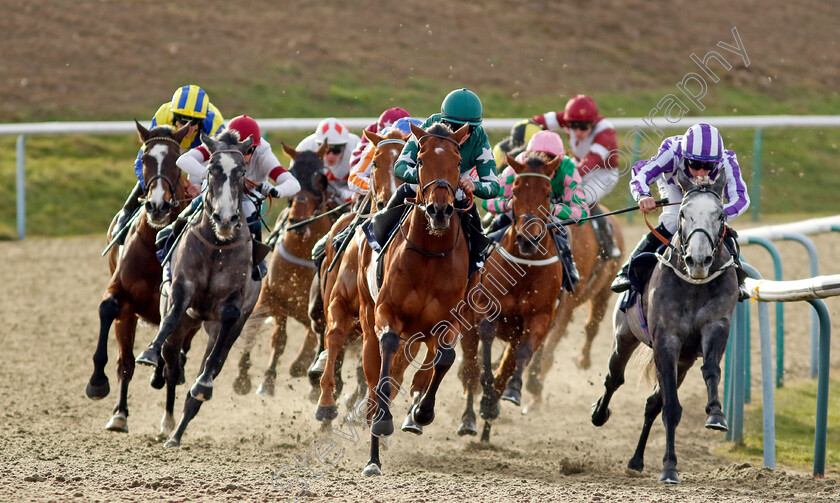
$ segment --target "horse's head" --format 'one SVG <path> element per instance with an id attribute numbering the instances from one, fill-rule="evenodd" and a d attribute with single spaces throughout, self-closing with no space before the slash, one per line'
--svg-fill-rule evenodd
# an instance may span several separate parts
<path id="1" fill-rule="evenodd" d="M 176 131 L 173 127 L 166 125 L 157 126 L 149 130 L 135 120 L 137 130 L 144 147 L 141 159 L 145 184 L 145 194 L 141 201 L 144 205 L 148 224 L 153 228 L 160 229 L 171 221 L 170 214 L 178 211 L 180 199 L 184 197 L 184 192 L 180 170 L 176 164 L 177 159 L 180 154 L 180 143 L 189 131 L 189 127 L 185 126 Z"/>
<path id="2" fill-rule="evenodd" d="M 307 151 L 299 152 L 286 144 L 282 144 L 283 151 L 292 159 L 290 171 L 300 183 L 302 189 L 292 198 L 289 216 L 289 222 L 293 224 L 309 219 L 323 206 L 327 199 L 328 180 L 323 171 L 323 157 L 329 147 L 325 141 L 317 152 Z M 308 224 L 298 227 L 293 231 L 301 235 L 310 232 Z"/>
<path id="3" fill-rule="evenodd" d="M 516 174 L 513 185 L 512 207 L 514 216 L 513 229 L 515 233 L 515 239 L 521 254 L 526 257 L 534 255 L 539 249 L 539 243 L 547 232 L 546 218 L 550 216 L 550 198 L 552 193 L 551 180 L 562 159 L 559 155 L 548 162 L 543 154 L 535 152 L 528 154 L 522 163 L 518 162 L 511 155 L 506 155 L 506 161 Z"/>
<path id="4" fill-rule="evenodd" d="M 726 182 L 725 173 L 721 170 L 714 182 L 708 177 L 690 179 L 679 169 L 677 179 L 684 193 L 679 213 L 679 251 L 689 274 L 694 280 L 707 278 L 723 238 L 726 218 L 722 197 Z"/>
<path id="5" fill-rule="evenodd" d="M 373 207 L 377 210 L 381 210 L 395 193 L 397 186 L 393 168 L 406 142 L 410 135 L 403 133 L 397 129 L 393 129 L 384 136 L 365 130 L 364 134 L 375 148 L 370 176 L 370 190 Z"/>
<path id="6" fill-rule="evenodd" d="M 244 222 L 244 218 L 241 212 L 241 206 L 244 195 L 246 165 L 244 159 L 244 155 L 254 142 L 251 136 L 243 142 L 239 142 L 238 132 L 231 130 L 226 130 L 213 139 L 202 131 L 201 140 L 210 153 L 208 177 L 208 188 L 204 197 L 205 214 L 209 215 L 212 227 L 218 239 L 228 241 L 236 237 Z"/>
<path id="7" fill-rule="evenodd" d="M 435 123 L 427 131 L 411 123 L 411 130 L 418 143 L 417 165 L 419 185 L 418 202 L 424 210 L 432 233 L 442 233 L 448 229 L 454 210 L 455 193 L 460 179 L 460 146 L 469 136 L 469 128 L 466 124 L 454 132 L 445 124 Z"/>

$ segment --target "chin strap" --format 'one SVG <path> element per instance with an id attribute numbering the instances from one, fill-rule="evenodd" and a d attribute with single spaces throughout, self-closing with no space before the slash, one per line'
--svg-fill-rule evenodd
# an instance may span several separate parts
<path id="1" fill-rule="evenodd" d="M 705 278 L 699 279 L 692 278 L 686 274 L 683 270 L 675 265 L 671 262 L 672 252 L 673 248 L 670 248 L 664 253 L 668 256 L 656 254 L 657 260 L 664 265 L 668 267 L 683 281 L 694 285 L 700 285 L 708 283 L 715 279 L 727 270 L 735 265 L 734 260 L 732 256 L 725 262 L 721 266 L 720 268 Z"/>

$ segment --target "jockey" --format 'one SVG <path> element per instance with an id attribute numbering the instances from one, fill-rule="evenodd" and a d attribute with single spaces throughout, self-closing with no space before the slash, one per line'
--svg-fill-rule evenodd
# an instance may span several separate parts
<path id="1" fill-rule="evenodd" d="M 587 217 L 589 208 L 586 203 L 583 190 L 580 184 L 581 180 L 573 162 L 565 153 L 562 139 L 557 133 L 549 131 L 539 131 L 532 136 L 523 152 L 516 157 L 517 161 L 524 162 L 529 153 L 534 152 L 542 154 L 545 160 L 549 161 L 555 157 L 561 156 L 563 160 L 557 169 L 551 181 L 552 190 L 550 211 L 552 217 L 563 220 L 570 219 L 578 220 Z M 500 180 L 499 198 L 481 201 L 482 207 L 489 213 L 498 215 L 491 226 L 489 237 L 496 242 L 500 241 L 508 227 L 512 222 L 512 212 L 510 205 L 516 173 L 508 165 L 502 173 Z M 565 232 L 560 232 L 558 228 L 552 233 L 564 266 L 564 287 L 571 292 L 578 281 L 579 277 Z"/>
<path id="2" fill-rule="evenodd" d="M 722 137 L 715 126 L 701 123 L 690 127 L 685 134 L 667 138 L 663 141 L 657 154 L 651 159 L 637 162 L 633 169 L 634 175 L 630 183 L 631 193 L 645 215 L 657 208 L 651 194 L 651 184 L 656 181 L 659 192 L 672 203 L 682 201 L 683 194 L 676 180 L 677 171 L 681 170 L 690 177 L 708 176 L 714 179 L 723 171 L 726 177 L 725 197 L 727 201 L 724 208 L 729 223 L 747 210 L 750 203 L 746 185 L 742 177 L 735 153 L 724 149 Z M 630 260 L 644 252 L 655 252 L 662 243 L 651 231 L 637 245 L 611 285 L 613 291 L 619 293 L 629 288 L 630 284 L 628 275 Z M 678 228 L 679 206 L 666 206 L 659 218 L 659 224 L 656 231 L 669 240 Z M 731 232 L 727 232 L 725 242 L 730 251 L 737 250 Z"/>
<path id="3" fill-rule="evenodd" d="M 357 194 L 364 195 L 368 194 L 370 189 L 369 182 L 371 165 L 376 148 L 372 143 L 366 142 L 365 147 L 358 157 L 357 162 L 353 166 L 351 160 L 351 168 L 348 181 L 348 188 Z M 405 116 L 394 122 L 392 126 L 387 127 L 379 131 L 378 134 L 384 135 L 395 129 L 405 133 L 411 134 L 410 123 L 418 126 L 422 125 L 423 120 Z"/>
<path id="4" fill-rule="evenodd" d="M 269 143 L 262 137 L 256 120 L 246 115 L 241 115 L 232 119 L 226 127 L 238 133 L 241 141 L 251 137 L 254 141 L 244 157 L 246 184 L 245 196 L 242 202 L 242 208 L 248 226 L 254 240 L 260 243 L 262 234 L 260 209 L 262 202 L 266 197 L 279 198 L 291 197 L 300 190 L 300 183 L 289 171 L 284 168 L 273 152 Z M 201 145 L 181 155 L 177 161 L 177 165 L 190 176 L 203 180 L 207 173 L 211 153 Z M 197 201 L 182 212 L 172 233 L 176 237 L 187 222 L 187 218 L 197 206 Z M 265 263 L 262 259 L 255 262 L 253 277 L 258 280 L 264 277 L 266 269 Z M 158 240 L 166 236 L 161 234 Z"/>
<path id="5" fill-rule="evenodd" d="M 533 136 L 543 128 L 533 120 L 527 119 L 517 122 L 512 128 L 509 136 L 495 145 L 493 149 L 494 159 L 498 170 L 502 169 L 506 164 L 505 155 L 510 154 L 515 157 L 523 150 Z"/>
<path id="6" fill-rule="evenodd" d="M 399 119 L 411 116 L 408 112 L 398 106 L 384 111 L 376 122 L 366 127 L 365 130 L 374 133 L 381 134 L 387 129 L 394 125 Z M 362 158 L 363 152 L 369 144 L 367 137 L 362 135 L 358 144 L 352 151 L 350 161 L 351 176 L 354 167 L 359 163 Z M 349 182 L 348 187 L 355 192 L 357 192 L 354 188 L 349 185 L 353 182 Z"/>
<path id="7" fill-rule="evenodd" d="M 617 150 L 616 132 L 612 124 L 601 116 L 593 99 L 584 95 L 578 95 L 568 100 L 564 112 L 551 112 L 533 117 L 533 120 L 546 129 L 553 130 L 566 129 L 569 135 L 569 141 L 576 165 L 580 173 L 587 202 L 592 209 L 592 216 L 602 213 L 596 204 L 615 187 L 619 179 L 617 156 L 611 154 Z M 606 259 L 621 257 L 621 251 L 615 243 L 611 227 L 606 220 L 595 219 L 591 221 L 595 231 L 602 257 Z"/>
<path id="8" fill-rule="evenodd" d="M 441 113 L 430 116 L 421 126 L 425 129 L 438 122 L 448 125 L 453 132 L 468 123 L 470 135 L 460 147 L 461 161 L 460 167 L 461 177 L 456 193 L 456 207 L 464 208 L 468 204 L 466 192 L 470 192 L 482 199 L 494 198 L 498 193 L 498 181 L 495 164 L 487 135 L 482 126 L 482 105 L 478 96 L 470 90 L 464 88 L 454 90 L 445 97 L 441 106 Z M 412 135 L 409 139 L 394 167 L 396 177 L 407 182 L 399 187 L 386 207 L 374 216 L 373 225 L 377 240 L 384 244 L 388 234 L 397 224 L 405 209 L 404 202 L 406 198 L 417 196 L 412 184 L 418 184 L 417 159 L 419 147 L 418 139 Z M 483 266 L 484 251 L 490 243 L 482 231 L 477 207 L 473 203 L 468 210 L 461 213 L 461 221 L 470 246 L 471 271 Z"/>
<path id="9" fill-rule="evenodd" d="M 201 144 L 199 131 L 212 136 L 220 132 L 224 127 L 224 120 L 218 109 L 210 103 L 209 98 L 203 89 L 195 85 L 187 85 L 176 89 L 171 101 L 161 105 L 152 119 L 150 129 L 160 125 L 171 125 L 177 129 L 188 123 L 190 127 L 189 132 L 180 145 L 182 151 L 194 148 Z M 124 244 L 125 233 L 119 234 L 135 212 L 140 206 L 139 198 L 144 194 L 144 187 L 142 157 L 145 150 L 141 147 L 135 162 L 134 170 L 138 180 L 117 216 L 112 235 L 118 236 L 118 244 Z M 201 179 L 190 178 L 190 182 L 194 185 L 200 185 Z M 194 196 L 198 192 L 197 187 L 192 190 Z"/>
<path id="10" fill-rule="evenodd" d="M 326 118 L 319 123 L 315 132 L 302 140 L 295 149 L 299 151 L 316 151 L 325 141 L 330 146 L 324 158 L 324 173 L 327 177 L 330 190 L 340 202 L 349 201 L 353 193 L 347 187 L 347 180 L 349 175 L 351 154 L 361 139 L 358 136 L 350 132 L 346 125 L 336 118 Z"/>

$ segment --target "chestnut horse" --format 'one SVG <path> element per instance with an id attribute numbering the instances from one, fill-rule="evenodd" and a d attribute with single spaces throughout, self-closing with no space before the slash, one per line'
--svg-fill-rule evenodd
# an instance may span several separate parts
<path id="1" fill-rule="evenodd" d="M 409 413 L 409 421 L 421 427 L 433 422 L 436 395 L 443 378 L 456 359 L 455 345 L 460 334 L 460 323 L 453 313 L 464 299 L 468 278 L 469 255 L 467 242 L 459 217 L 455 215 L 455 196 L 460 177 L 460 145 L 469 137 L 469 127 L 465 125 L 453 133 L 447 125 L 436 123 L 426 130 L 411 124 L 413 136 L 409 141 L 418 143 L 418 190 L 416 201 L 381 256 L 376 259 L 370 247 L 361 247 L 359 272 L 360 318 L 363 335 L 363 367 L 369 388 L 367 418 L 371 425 L 371 443 L 370 458 L 364 470 L 363 475 L 380 475 L 379 437 L 391 435 L 394 429 L 390 403 L 401 388 L 402 375 L 422 344 L 426 345 L 427 354 L 434 355 L 434 360 L 423 366 L 429 379 L 414 379 L 411 391 L 419 396 Z M 383 260 L 383 279 L 379 289 L 375 277 L 377 259 Z"/>
<path id="2" fill-rule="evenodd" d="M 333 226 L 326 247 L 326 256 L 322 264 L 320 275 L 323 280 L 319 286 L 324 305 L 325 326 L 324 345 L 327 355 L 326 365 L 320 379 L 320 396 L 314 418 L 320 421 L 330 421 L 336 418 L 338 413 L 335 397 L 341 390 L 341 370 L 345 347 L 351 339 L 355 340 L 361 332 L 359 328 L 359 300 L 358 287 L 359 241 L 352 236 L 337 264 L 330 270 L 337 251 L 333 245 L 333 237 L 352 222 L 365 216 L 357 214 L 348 214 L 341 217 Z M 370 207 L 380 209 L 389 201 L 397 186 L 393 168 L 409 136 L 396 129 L 383 136 L 364 130 L 365 135 L 375 148 L 370 177 Z M 359 387 L 348 402 L 354 403 L 359 394 L 365 394 L 364 384 Z"/>
<path id="3" fill-rule="evenodd" d="M 588 314 L 584 329 L 585 338 L 579 354 L 573 360 L 580 369 L 588 369 L 591 365 L 591 347 L 600 325 L 607 311 L 612 292 L 609 287 L 621 265 L 621 258 L 607 258 L 599 255 L 599 248 L 592 225 L 586 223 L 567 227 L 571 232 L 571 244 L 573 257 L 581 279 L 573 293 L 562 290 L 560 304 L 544 344 L 535 354 L 532 363 L 529 367 L 526 388 L 532 395 L 532 401 L 522 410 L 524 414 L 541 406 L 543 384 L 554 363 L 557 344 L 566 335 L 568 325 L 571 321 L 575 310 L 584 304 L 588 304 Z M 604 217 L 612 226 L 615 243 L 623 252 L 624 240 L 618 221 L 615 216 Z M 602 213 L 610 211 L 601 205 Z"/>
<path id="4" fill-rule="evenodd" d="M 87 397 L 100 400 L 109 394 L 110 388 L 104 369 L 107 362 L 107 342 L 112 322 L 119 347 L 118 376 L 120 383 L 120 394 L 113 416 L 106 426 L 110 431 L 128 432 L 127 419 L 128 414 L 127 399 L 128 389 L 135 367 L 133 349 L 138 318 L 155 325 L 160 323 L 159 292 L 162 275 L 162 268 L 156 256 L 155 236 L 158 231 L 173 220 L 188 202 L 185 188 L 187 183 L 176 164 L 180 151 L 179 145 L 188 132 L 187 126 L 176 131 L 170 126 L 158 126 L 150 130 L 137 123 L 137 131 L 144 146 L 144 153 L 141 158 L 146 191 L 144 204 L 134 225 L 130 227 L 123 247 L 112 247 L 107 254 L 112 275 L 99 307 L 100 327 L 97 347 L 93 357 L 94 371 L 86 387 Z M 162 388 L 161 372 L 157 371 L 153 386 Z M 110 242 L 111 237 L 109 228 L 108 238 Z"/>
<path id="5" fill-rule="evenodd" d="M 515 171 L 512 202 L 513 223 L 506 232 L 498 248 L 494 249 L 482 270 L 480 290 L 487 308 L 474 307 L 474 329 L 467 331 L 461 342 L 464 352 L 461 376 L 466 394 L 466 405 L 458 435 L 477 435 L 473 402 L 479 381 L 478 344 L 480 338 L 483 348 L 483 372 L 481 376 L 483 391 L 480 412 L 485 421 L 481 441 L 489 441 L 491 422 L 499 416 L 499 398 L 520 405 L 523 372 L 534 352 L 542 344 L 555 313 L 557 297 L 561 290 L 563 269 L 555 244 L 544 217 L 550 215 L 551 180 L 562 158 L 556 157 L 547 163 L 543 154 L 531 153 L 521 164 L 508 155 L 507 162 Z M 508 343 L 499 367 L 493 376 L 491 356 L 492 343 L 496 337 Z"/>
<path id="6" fill-rule="evenodd" d="M 292 159 L 291 172 L 301 184 L 301 189 L 292 199 L 290 208 L 278 217 L 275 228 L 280 235 L 269 260 L 267 277 L 262 286 L 259 301 L 242 335 L 243 352 L 239 361 L 239 374 L 234 382 L 234 391 L 239 394 L 247 394 L 252 387 L 248 371 L 251 365 L 250 353 L 260 329 L 267 317 L 272 316 L 274 327 L 271 338 L 271 349 L 269 363 L 256 394 L 274 396 L 277 363 L 284 351 L 287 340 L 287 322 L 291 318 L 304 325 L 306 331 L 302 346 L 290 369 L 291 377 L 303 377 L 312 359 L 318 337 L 309 329 L 308 302 L 310 285 L 315 274 L 315 263 L 310 257 L 313 246 L 329 229 L 333 221 L 329 218 L 320 218 L 289 231 L 285 229 L 285 225 L 303 222 L 328 210 L 327 179 L 323 172 L 323 158 L 329 146 L 325 141 L 317 152 L 307 151 L 299 152 L 283 143 L 283 150 Z"/>
<path id="7" fill-rule="evenodd" d="M 209 336 L 197 379 L 189 391 L 180 422 L 164 447 L 177 447 L 188 424 L 197 414 L 203 402 L 212 398 L 215 379 L 221 371 L 231 348 L 251 313 L 259 295 L 260 282 L 251 279 L 253 242 L 242 209 L 245 187 L 245 154 L 252 145 L 253 137 L 240 142 L 237 132 L 228 129 L 212 139 L 202 132 L 201 139 L 210 154 L 206 190 L 203 196 L 203 208 L 182 231 L 181 239 L 173 247 L 171 262 L 172 283 L 165 307 L 165 313 L 154 341 L 137 359 L 138 363 L 157 366 L 161 358 L 165 361 L 167 391 L 165 415 L 161 425 L 163 433 L 175 426 L 173 414 L 175 386 L 180 375 L 179 354 L 184 345 L 185 337 L 203 325 Z"/>

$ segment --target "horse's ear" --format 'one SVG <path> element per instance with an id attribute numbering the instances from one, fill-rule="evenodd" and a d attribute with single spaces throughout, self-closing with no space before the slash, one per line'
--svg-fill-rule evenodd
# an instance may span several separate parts
<path id="1" fill-rule="evenodd" d="M 203 131 L 201 131 L 200 134 L 201 141 L 210 152 L 212 153 L 216 151 L 218 147 L 218 142 L 217 142 Z"/>
<path id="2" fill-rule="evenodd" d="M 456 141 L 460 146 L 468 139 L 470 135 L 469 130 L 469 124 L 465 124 L 456 131 L 450 135 L 450 138 Z"/>
<path id="3" fill-rule="evenodd" d="M 147 129 L 135 119 L 134 120 L 136 125 L 139 136 L 142 143 L 145 143 L 149 138 L 150 137 L 149 130 Z"/>
<path id="4" fill-rule="evenodd" d="M 300 153 L 292 147 L 288 145 L 283 142 L 281 142 L 282 150 L 293 160 L 297 158 Z"/>
<path id="5" fill-rule="evenodd" d="M 680 187 L 684 193 L 688 191 L 693 185 L 693 183 L 685 173 L 683 169 L 677 169 L 677 180 Z"/>
<path id="6" fill-rule="evenodd" d="M 411 132 L 415 137 L 418 140 L 426 134 L 426 131 L 420 127 L 412 123 L 410 123 Z"/>
<path id="7" fill-rule="evenodd" d="M 403 141 L 407 141 L 410 138 L 411 134 L 409 133 L 403 133 L 402 135 L 401 133 L 401 138 Z"/>
<path id="8" fill-rule="evenodd" d="M 383 137 L 373 132 L 364 129 L 363 133 L 366 138 L 375 146 L 378 145 L 379 142 L 383 140 Z"/>
<path id="9" fill-rule="evenodd" d="M 243 153 L 243 156 L 253 144 L 254 140 L 253 135 L 249 135 L 245 140 L 241 142 L 236 146 L 239 151 Z"/>
<path id="10" fill-rule="evenodd" d="M 190 124 L 186 124 L 183 126 L 175 132 L 174 132 L 172 136 L 174 140 L 175 140 L 180 144 L 183 139 L 189 134 Z"/>
<path id="11" fill-rule="evenodd" d="M 512 168 L 516 174 L 518 174 L 523 171 L 524 171 L 525 167 L 524 165 L 516 161 L 516 159 L 508 154 L 506 154 L 505 157 L 508 166 Z"/>
<path id="12" fill-rule="evenodd" d="M 319 159 L 323 160 L 326 154 L 329 149 L 329 145 L 328 141 L 325 140 L 321 145 L 316 152 L 316 153 L 319 158 Z"/>
<path id="13" fill-rule="evenodd" d="M 725 171 L 722 169 L 720 169 L 718 175 L 714 181 L 712 187 L 714 192 L 722 196 L 725 189 L 726 184 L 727 180 Z"/>
<path id="14" fill-rule="evenodd" d="M 555 173 L 557 169 L 560 165 L 562 161 L 562 156 L 555 156 L 554 159 L 543 165 L 543 173 L 549 177 L 553 179 Z"/>

